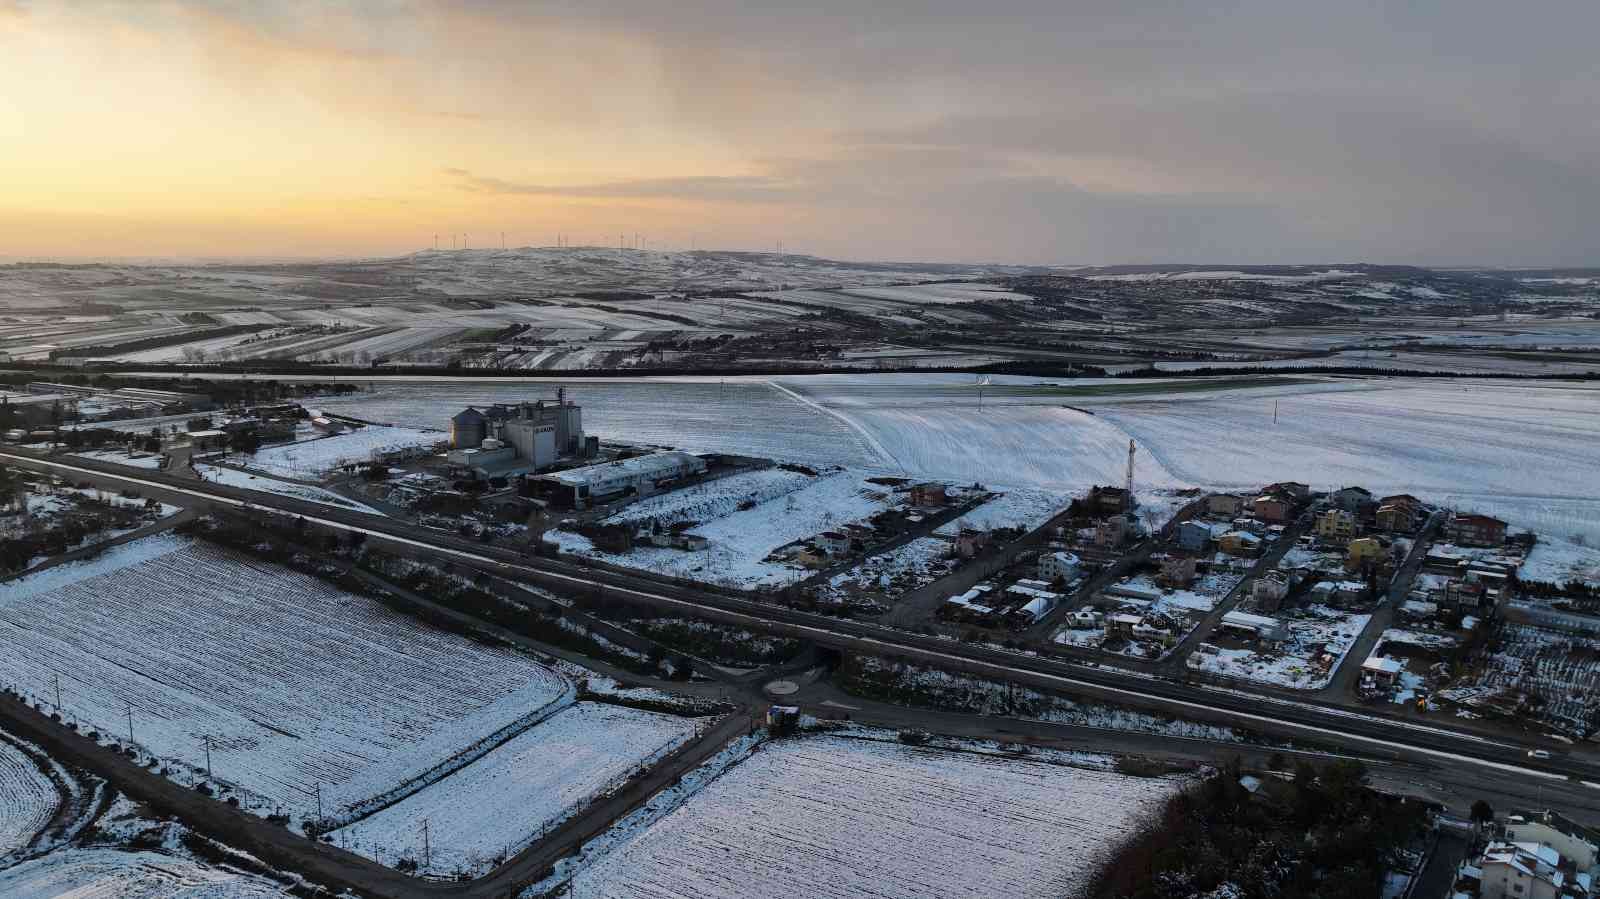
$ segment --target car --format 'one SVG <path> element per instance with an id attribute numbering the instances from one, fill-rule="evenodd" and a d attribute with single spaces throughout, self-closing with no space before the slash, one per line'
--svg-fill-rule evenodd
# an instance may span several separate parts
<path id="1" fill-rule="evenodd" d="M 1527 752 L 1528 757 L 1536 759 L 1546 760 L 1551 758 L 1552 756 L 1549 751 L 1541 749 L 1532 749 Z"/>

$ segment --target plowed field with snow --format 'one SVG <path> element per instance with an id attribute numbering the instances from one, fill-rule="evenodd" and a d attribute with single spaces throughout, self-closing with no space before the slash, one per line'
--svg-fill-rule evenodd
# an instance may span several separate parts
<path id="1" fill-rule="evenodd" d="M 271 881 L 224 868 L 216 868 L 159 852 L 130 852 L 113 849 L 78 849 L 59 851 L 0 872 L 0 894 L 10 899 L 57 899 L 68 896 L 80 899 L 265 899 L 283 899 L 291 895 Z"/>
<path id="2" fill-rule="evenodd" d="M 348 802 L 376 795 L 454 755 L 472 743 L 572 695 L 566 679 L 529 658 L 420 625 L 372 600 L 340 591 L 314 578 L 173 535 L 118 546 L 97 558 L 0 585 L 0 679 L 43 699 L 52 697 L 52 675 L 59 674 L 67 714 L 125 740 L 131 703 L 135 742 L 164 758 L 203 770 L 207 738 L 215 776 L 295 813 L 307 811 L 318 784 L 330 814 Z"/>
<path id="3" fill-rule="evenodd" d="M 28 755 L 8 742 L 0 739 L 0 859 L 27 846 L 48 824 L 60 803 L 60 796 L 55 786 Z"/>
<path id="4" fill-rule="evenodd" d="M 534 840 L 545 827 L 559 823 L 638 768 L 659 758 L 694 735 L 694 724 L 689 719 L 623 707 L 584 702 L 565 709 L 455 773 L 404 800 L 334 834 L 335 841 L 384 864 L 394 864 L 400 857 L 424 861 L 421 821 L 430 822 L 431 871 L 444 875 L 461 869 L 479 876 L 493 866 L 491 858 L 507 850 L 514 854 Z"/>
<path id="5" fill-rule="evenodd" d="M 571 884 L 572 899 L 656 899 L 693 896 L 702 899 L 787 899 L 801 896 L 828 899 L 936 899 L 940 897 L 1006 896 L 1015 899 L 1059 899 L 1077 894 L 1098 863 L 1176 788 L 1171 780 L 1137 778 L 1040 762 L 822 736 L 770 744 L 714 781 L 683 805 L 580 873 Z"/>

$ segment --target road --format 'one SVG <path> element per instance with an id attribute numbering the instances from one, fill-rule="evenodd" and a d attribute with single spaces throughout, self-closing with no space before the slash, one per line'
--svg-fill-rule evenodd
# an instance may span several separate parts
<path id="1" fill-rule="evenodd" d="M 1403 602 L 1425 559 L 1434 534 L 1443 521 L 1443 511 L 1432 514 L 1413 541 L 1410 552 L 1393 578 L 1383 600 L 1373 612 L 1367 624 L 1353 645 L 1332 681 L 1320 693 L 1327 698 L 1348 699 L 1354 695 L 1354 689 L 1361 675 L 1361 666 L 1370 655 L 1384 633 L 1393 623 L 1398 606 Z"/>
<path id="2" fill-rule="evenodd" d="M 304 517 L 310 523 L 359 532 L 416 553 L 432 554 L 513 580 L 580 597 L 602 593 L 767 633 L 797 638 L 839 650 L 895 657 L 1045 689 L 1084 695 L 1163 714 L 1246 727 L 1267 734 L 1357 749 L 1385 743 L 1426 759 L 1446 759 L 1492 771 L 1517 770 L 1558 780 L 1568 775 L 1600 782 L 1600 765 L 1587 756 L 1563 753 L 1565 746 L 1537 744 L 1557 752 L 1551 760 L 1528 760 L 1528 745 L 1485 736 L 1454 722 L 1427 724 L 1407 722 L 1306 699 L 1285 699 L 1239 689 L 1185 683 L 1123 670 L 897 630 L 877 624 L 828 617 L 710 589 L 666 584 L 657 579 L 527 556 L 381 517 L 213 483 L 194 483 L 144 471 L 118 471 L 118 466 L 79 459 L 64 462 L 10 448 L 0 451 L 0 459 L 28 467 L 99 474 L 126 484 L 179 492 L 225 505 L 269 508 Z"/>
<path id="3" fill-rule="evenodd" d="M 1311 512 L 1305 512 L 1280 535 L 1279 539 L 1269 545 L 1248 572 L 1178 645 L 1164 657 L 1161 667 L 1171 674 L 1183 670 L 1190 653 L 1211 634 L 1227 613 L 1233 610 L 1245 593 L 1246 586 L 1256 578 L 1273 569 L 1311 524 Z"/>
<path id="4" fill-rule="evenodd" d="M 288 498 L 75 459 L 65 461 L 7 449 L 0 456 L 6 464 L 112 481 L 151 494 L 180 496 L 196 507 L 259 507 L 302 516 L 310 523 L 361 533 L 414 554 L 447 558 L 460 565 L 580 598 L 600 593 L 849 652 L 900 658 L 945 669 L 1186 719 L 1223 724 L 1307 746 L 1387 759 L 1428 773 L 1415 784 L 1454 784 L 1453 791 L 1510 789 L 1523 798 L 1547 787 L 1552 796 L 1588 797 L 1573 779 L 1600 783 L 1600 765 L 1587 755 L 1559 753 L 1547 760 L 1529 760 L 1525 745 L 1476 733 L 1452 723 L 1406 722 L 1303 699 L 1281 698 L 1240 690 L 1185 683 L 1113 668 L 1094 666 L 803 612 L 723 592 L 666 584 L 657 579 L 525 556 L 388 519 Z M 553 858 L 636 803 L 716 750 L 717 740 L 702 740 L 617 796 L 592 809 L 486 878 L 464 885 L 423 884 L 325 846 L 314 843 L 200 797 L 174 783 L 73 742 L 64 729 L 52 724 L 69 760 L 101 773 L 120 785 L 129 777 L 129 794 L 172 810 L 201 830 L 290 869 L 384 896 L 492 896 L 540 876 L 544 859 Z M 720 724 L 716 736 L 732 739 L 746 724 L 735 716 Z M 28 734 L 39 730 L 23 711 L 0 704 L 0 710 L 20 717 Z M 904 711 L 908 721 L 929 721 L 925 712 Z M 986 725 L 977 726 L 992 738 L 1008 738 Z M 1135 742 L 1123 733 L 1114 738 L 1119 746 Z"/>

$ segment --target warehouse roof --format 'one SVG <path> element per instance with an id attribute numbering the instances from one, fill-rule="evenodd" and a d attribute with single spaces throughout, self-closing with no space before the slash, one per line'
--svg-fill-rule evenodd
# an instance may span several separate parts
<path id="1" fill-rule="evenodd" d="M 543 479 L 574 487 L 585 486 L 616 479 L 620 477 L 644 476 L 656 473 L 675 473 L 687 466 L 703 469 L 706 465 L 700 458 L 689 453 L 677 451 L 666 451 L 544 475 Z"/>

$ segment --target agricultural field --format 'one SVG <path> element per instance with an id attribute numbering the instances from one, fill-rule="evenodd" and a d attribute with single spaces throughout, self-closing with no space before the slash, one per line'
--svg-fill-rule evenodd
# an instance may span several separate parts
<path id="1" fill-rule="evenodd" d="M 1540 539 L 1528 554 L 1518 572 L 1519 578 L 1526 582 L 1535 582 L 1555 585 L 1600 583 L 1600 550 L 1559 539 Z"/>
<path id="2" fill-rule="evenodd" d="M 126 740 L 130 707 L 134 743 L 163 760 L 176 778 L 204 780 L 208 745 L 215 782 L 230 787 L 246 807 L 266 814 L 280 809 L 298 818 L 313 809 L 318 789 L 329 814 L 424 774 L 495 734 L 570 701 L 574 691 L 566 678 L 525 656 L 424 627 L 370 599 L 341 592 L 317 579 L 177 536 L 165 534 L 113 548 L 95 559 L 64 565 L 0 586 L 0 628 L 9 650 L 0 661 L 0 679 L 37 698 L 53 701 L 53 679 L 59 675 L 65 715 L 111 736 Z"/>
<path id="3" fill-rule="evenodd" d="M 440 781 L 390 807 L 332 834 L 335 841 L 375 860 L 392 865 L 403 859 L 424 863 L 421 821 L 429 822 L 430 858 L 422 871 L 441 875 L 465 872 L 477 877 L 495 866 L 497 859 L 518 852 L 550 827 L 570 817 L 592 799 L 623 782 L 632 772 L 644 768 L 690 738 L 696 729 L 693 720 L 619 706 L 582 702 L 568 707 Z"/>
<path id="4" fill-rule="evenodd" d="M 695 552 L 638 545 L 626 555 L 601 552 L 584 536 L 564 531 L 548 531 L 545 538 L 558 543 L 565 552 L 597 558 L 618 565 L 735 587 L 781 586 L 804 579 L 811 571 L 797 564 L 767 559 L 772 550 L 854 521 L 860 521 L 891 507 L 895 499 L 889 489 L 869 482 L 865 474 L 848 470 L 825 472 L 803 488 L 777 496 L 745 509 L 704 521 L 689 532 L 709 539 L 709 549 Z"/>
<path id="5" fill-rule="evenodd" d="M 98 849 L 63 849 L 0 871 L 0 894 L 12 899 L 56 899 L 67 896 L 89 899 L 135 897 L 158 899 L 286 899 L 292 894 L 270 880 L 228 868 L 212 866 L 163 852 Z"/>
<path id="6" fill-rule="evenodd" d="M 553 398 L 557 387 L 566 387 L 570 398 L 582 404 L 585 431 L 604 440 L 673 447 L 685 450 L 725 452 L 809 463 L 853 465 L 876 463 L 879 458 L 856 431 L 827 412 L 798 401 L 763 380 L 727 379 L 725 384 L 718 379 L 552 380 L 527 383 L 453 382 L 381 384 L 369 392 L 321 401 L 324 410 L 375 421 L 442 428 L 463 407 Z"/>
<path id="7" fill-rule="evenodd" d="M 48 825 L 60 804 L 61 797 L 55 784 L 40 768 L 32 757 L 5 739 L 0 739 L 0 863 L 18 851 L 27 847 Z"/>
<path id="8" fill-rule="evenodd" d="M 568 894 L 575 899 L 623 899 L 670 896 L 735 899 L 802 896 L 824 899 L 896 899 L 1002 895 L 1026 899 L 1058 899 L 1080 890 L 1095 866 L 1178 786 L 1176 780 L 1135 778 L 1040 760 L 910 747 L 891 742 L 822 736 L 770 743 L 711 782 L 683 804 L 576 874 Z"/>
<path id="9" fill-rule="evenodd" d="M 444 432 L 392 426 L 371 426 L 359 428 L 343 434 L 259 448 L 255 453 L 234 453 L 225 458 L 228 464 L 251 469 L 274 477 L 295 480 L 319 481 L 343 466 L 363 464 L 372 460 L 375 454 L 439 445 L 448 439 Z"/>
<path id="10" fill-rule="evenodd" d="M 1345 612 L 1318 605 L 1281 615 L 1290 632 L 1289 640 L 1278 647 L 1263 643 L 1247 648 L 1220 648 L 1215 654 L 1199 649 L 1188 655 L 1187 664 L 1190 669 L 1294 690 L 1318 690 L 1327 686 L 1370 619 L 1370 615 Z"/>

